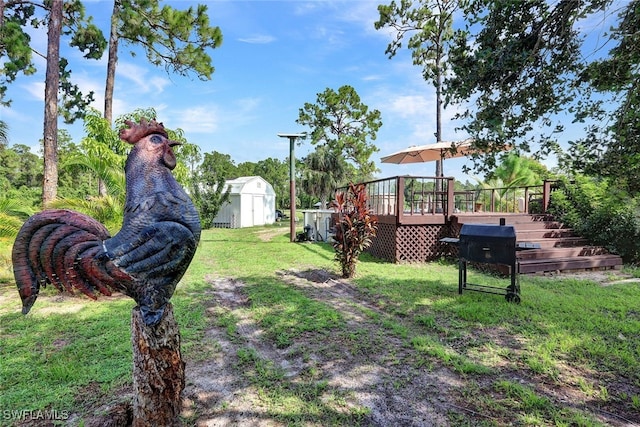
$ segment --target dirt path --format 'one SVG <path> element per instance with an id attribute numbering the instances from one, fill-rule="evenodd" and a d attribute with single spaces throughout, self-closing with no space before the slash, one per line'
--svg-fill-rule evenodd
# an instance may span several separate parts
<path id="1" fill-rule="evenodd" d="M 327 381 L 329 386 L 343 390 L 345 396 L 350 396 L 352 403 L 370 409 L 362 424 L 372 426 L 449 426 L 446 415 L 453 401 L 449 394 L 452 387 L 458 388 L 461 384 L 458 376 L 443 368 L 415 367 L 405 359 L 412 357 L 411 352 L 397 337 L 385 333 L 378 323 L 373 323 L 363 314 L 364 310 L 377 312 L 382 316 L 386 315 L 371 303 L 350 284 L 332 277 L 321 269 L 302 272 L 280 272 L 282 280 L 294 285 L 312 297 L 330 305 L 342 313 L 347 322 L 347 328 L 358 333 L 358 348 L 347 348 L 335 345 L 331 340 L 302 342 L 298 339 L 294 345 L 285 349 L 276 348 L 272 343 L 262 339 L 262 330 L 242 312 L 248 301 L 243 292 L 243 283 L 227 278 L 210 278 L 212 303 L 209 309 L 213 316 L 220 309 L 228 310 L 239 319 L 238 339 L 231 339 L 222 328 L 213 328 L 207 331 L 207 340 L 220 345 L 214 359 L 187 364 L 186 415 L 195 418 L 198 426 L 272 426 L 280 425 L 260 409 L 259 397 L 252 386 L 244 382 L 236 372 L 236 353 L 241 348 L 253 348 L 262 359 L 269 360 L 284 369 L 287 380 L 293 380 L 311 368 Z"/>

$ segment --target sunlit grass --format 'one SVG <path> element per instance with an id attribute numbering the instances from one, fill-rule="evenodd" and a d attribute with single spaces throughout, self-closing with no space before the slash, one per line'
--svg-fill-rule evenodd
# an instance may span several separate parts
<path id="1" fill-rule="evenodd" d="M 524 425 L 597 425 L 588 414 L 560 407 L 531 386 L 498 377 L 505 366 L 552 384 L 564 381 L 586 398 L 603 402 L 619 401 L 631 408 L 640 408 L 640 286 L 636 283 L 605 286 L 583 280 L 520 276 L 521 304 L 506 303 L 504 296 L 467 291 L 458 295 L 458 263 L 391 264 L 363 255 L 352 281 L 370 306 L 353 308 L 380 331 L 372 335 L 363 328 L 348 328 L 344 315 L 327 301 L 320 300 L 283 279 L 283 272 L 320 269 L 339 274 L 332 249 L 328 244 L 290 243 L 286 224 L 238 230 L 218 229 L 205 231 L 194 260 L 172 298 L 182 337 L 183 353 L 188 360 L 202 360 L 220 349 L 206 338 L 205 331 L 212 327 L 222 328 L 227 336 L 238 343 L 239 314 L 215 307 L 207 313 L 214 279 L 231 278 L 242 281 L 248 303 L 241 311 L 264 332 L 263 338 L 279 349 L 291 348 L 305 338 L 327 343 L 326 356 L 341 351 L 354 355 L 380 354 L 390 336 L 403 345 L 404 351 L 413 351 L 411 361 L 390 352 L 387 359 L 390 364 L 407 363 L 425 370 L 444 365 L 467 380 L 466 389 L 459 392 L 472 407 Z M 131 383 L 130 311 L 135 303 L 128 298 L 101 298 L 96 302 L 79 297 L 59 296 L 55 290 L 46 289 L 27 317 L 20 314 L 20 302 L 9 268 L 3 277 L 0 264 L 0 344 L 2 360 L 0 364 L 0 409 L 77 409 L 77 400 L 86 386 L 97 383 L 105 396 Z M 240 362 L 236 374 L 246 379 L 258 391 L 267 414 L 285 424 L 357 425 L 368 412 L 353 402 L 352 397 L 328 385 L 320 373 L 309 372 L 294 381 L 283 378 L 281 369 L 246 347 L 235 355 Z M 631 389 L 619 394 L 587 377 L 594 373 L 606 378 L 626 378 Z M 468 278 L 475 283 L 507 287 L 508 279 L 471 270 Z M 474 380 L 491 377 L 491 389 L 477 389 Z M 464 414 L 450 414 L 451 423 L 464 422 Z M 10 244 L 0 242 L 0 255 L 10 253 Z M 568 365 L 574 371 L 570 377 L 563 373 Z"/>

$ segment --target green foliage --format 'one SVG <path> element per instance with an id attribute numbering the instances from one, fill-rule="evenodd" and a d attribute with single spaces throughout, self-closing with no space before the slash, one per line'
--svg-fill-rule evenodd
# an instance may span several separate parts
<path id="1" fill-rule="evenodd" d="M 64 129 L 59 129 L 58 134 L 58 151 L 59 177 L 58 196 L 66 198 L 80 198 L 88 196 L 93 196 L 98 194 L 98 189 L 97 180 L 93 175 L 91 171 L 83 167 L 77 167 L 72 165 L 64 166 L 70 157 L 75 156 L 80 152 L 81 147 L 74 143 L 70 134 Z"/>
<path id="2" fill-rule="evenodd" d="M 443 141 L 442 126 L 443 95 L 446 77 L 450 70 L 449 53 L 452 49 L 454 31 L 453 26 L 454 16 L 467 4 L 467 0 L 402 0 L 398 3 L 394 0 L 388 5 L 378 5 L 379 19 L 375 24 L 375 29 L 388 28 L 394 31 L 394 40 L 387 46 L 386 53 L 390 58 L 394 57 L 401 47 L 404 38 L 408 36 L 407 47 L 411 52 L 414 65 L 421 66 L 424 79 L 432 83 L 435 90 L 435 110 L 436 123 L 435 136 L 437 141 Z M 442 160 L 436 160 L 436 176 L 442 175 Z"/>
<path id="3" fill-rule="evenodd" d="M 583 98 L 575 110 L 577 120 L 591 124 L 585 136 L 573 142 L 568 159 L 572 168 L 585 173 L 610 177 L 616 179 L 620 187 L 626 189 L 634 195 L 640 194 L 640 99 L 638 90 L 640 54 L 637 47 L 640 42 L 640 9 L 636 2 L 629 2 L 619 9 L 619 22 L 609 30 L 610 39 L 607 45 L 614 45 L 609 51 L 609 55 L 590 64 L 580 75 L 581 91 Z"/>
<path id="4" fill-rule="evenodd" d="M 185 76 L 192 70 L 201 80 L 209 80 L 214 70 L 207 50 L 217 48 L 222 42 L 222 34 L 220 28 L 216 26 L 210 26 L 207 6 L 202 4 L 181 11 L 165 4 L 161 8 L 159 0 L 122 0 L 117 15 L 118 24 L 117 35 L 122 41 L 142 47 L 149 63 L 158 66 L 164 66 L 166 70 Z"/>
<path id="5" fill-rule="evenodd" d="M 626 263 L 633 262 L 638 262 L 640 259 L 640 234 L 638 230 L 639 226 L 637 215 L 627 206 L 622 205 L 616 206 L 605 205 L 596 209 L 587 219 L 585 226 L 589 231 L 588 236 L 596 245 L 600 245 L 606 247 L 612 252 L 620 255 Z"/>
<path id="6" fill-rule="evenodd" d="M 37 155 L 31 152 L 28 146 L 21 144 L 17 144 L 7 148 L 0 146 L 0 189 L 6 192 L 12 187 L 16 188 L 25 187 L 33 187 L 41 185 L 42 181 L 42 173 L 43 169 L 42 162 Z"/>
<path id="7" fill-rule="evenodd" d="M 572 84 L 582 65 L 581 39 L 577 27 L 584 17 L 592 13 L 605 3 L 598 0 L 582 2 L 578 5 L 570 6 L 564 2 L 547 2 L 543 0 L 520 2 L 498 2 L 482 0 L 470 2 L 463 10 L 465 25 L 456 30 L 454 46 L 450 51 L 449 60 L 452 70 L 445 87 L 447 102 L 456 103 L 468 102 L 467 110 L 456 117 L 464 122 L 462 129 L 475 139 L 477 147 L 490 155 L 475 159 L 476 170 L 491 171 L 497 162 L 495 156 L 506 145 L 511 145 L 524 152 L 528 152 L 534 143 L 539 144 L 542 155 L 558 150 L 554 134 L 563 130 L 563 123 L 555 119 L 554 115 L 570 107 L 580 95 Z"/>
<path id="8" fill-rule="evenodd" d="M 10 200 L 14 200 L 22 206 L 26 211 L 33 212 L 40 210 L 42 208 L 41 201 L 42 189 L 39 187 L 25 187 L 23 186 L 19 188 L 9 188 L 3 195 L 4 198 Z"/>
<path id="9" fill-rule="evenodd" d="M 30 75 L 34 74 L 36 70 L 31 58 L 32 51 L 29 45 L 30 38 L 27 33 L 23 30 L 22 26 L 25 21 L 17 12 L 14 16 L 4 16 L 4 21 L 2 26 L 0 26 L 0 36 L 1 56 L 6 59 L 2 65 L 1 71 L 2 78 L 0 81 L 0 103 L 7 106 L 12 102 L 5 98 L 8 84 L 12 83 L 17 77 L 19 73 Z M 36 11 L 33 5 L 29 5 L 28 9 L 23 6 L 24 13 L 28 13 L 32 14 Z"/>
<path id="10" fill-rule="evenodd" d="M 354 182 L 360 182 L 368 180 L 376 170 L 375 165 L 370 159 L 371 155 L 380 150 L 367 139 L 375 140 L 378 129 L 382 126 L 381 113 L 377 110 L 369 111 L 369 107 L 362 103 L 359 96 L 353 87 L 346 85 L 339 87 L 337 92 L 332 89 L 328 88 L 323 92 L 317 94 L 316 104 L 306 103 L 299 111 L 298 124 L 311 127 L 311 145 L 324 145 L 337 156 L 352 162 L 348 171 L 348 179 Z"/>
<path id="11" fill-rule="evenodd" d="M 346 177 L 346 166 L 343 159 L 332 152 L 325 146 L 320 146 L 315 151 L 308 154 L 304 161 L 304 167 L 302 171 L 302 180 L 301 185 L 303 190 L 307 193 L 318 198 L 322 203 L 322 209 L 326 208 L 326 203 L 329 196 L 339 187 L 345 183 L 343 181 Z"/>
<path id="12" fill-rule="evenodd" d="M 502 161 L 492 172 L 487 174 L 485 180 L 476 179 L 477 183 L 476 189 L 477 193 L 475 202 L 480 203 L 487 209 L 493 207 L 496 211 L 509 212 L 518 212 L 518 199 L 523 199 L 528 196 L 525 187 L 541 186 L 544 179 L 551 179 L 552 175 L 545 166 L 532 158 L 521 156 L 516 153 L 510 153 L 502 157 Z M 529 204 L 529 213 L 540 212 L 541 204 L 538 209 L 539 202 Z"/>
<path id="13" fill-rule="evenodd" d="M 217 152 L 218 151 L 212 151 L 214 152 L 204 154 L 204 160 L 200 165 L 198 174 L 204 182 L 210 181 L 211 182 L 215 182 L 219 176 L 229 179 L 238 178 L 237 174 L 236 167 L 230 155 Z"/>
<path id="14" fill-rule="evenodd" d="M 124 206 L 125 188 L 124 166 L 130 145 L 120 140 L 118 134 L 100 114 L 96 109 L 89 109 L 84 118 L 84 127 L 86 134 L 79 147 L 72 146 L 60 158 L 60 170 L 66 171 L 80 170 L 91 174 L 96 181 L 97 193 L 102 196 L 110 195 L 122 199 L 120 204 Z M 80 200 L 86 198 L 86 194 L 79 195 Z M 83 204 L 79 199 L 78 204 Z"/>
<path id="15" fill-rule="evenodd" d="M 31 209 L 21 201 L 17 199 L 9 199 L 5 197 L 0 198 L 0 237 L 15 237 L 27 217 L 33 213 L 33 210 Z"/>
<path id="16" fill-rule="evenodd" d="M 375 24 L 375 29 L 390 28 L 395 31 L 394 39 L 388 46 L 385 53 L 391 58 L 401 49 L 403 39 L 410 33 L 406 46 L 412 51 L 413 64 L 422 66 L 425 80 L 431 80 L 436 88 L 442 84 L 441 78 L 449 68 L 447 63 L 444 59 L 447 50 L 453 39 L 453 22 L 454 14 L 465 2 L 458 0 L 421 0 L 415 1 L 401 0 L 398 4 L 394 0 L 388 5 L 378 5 L 379 19 Z"/>
<path id="17" fill-rule="evenodd" d="M 197 175 L 193 179 L 191 189 L 191 195 L 194 203 L 197 207 L 200 214 L 201 225 L 204 229 L 209 228 L 213 225 L 213 221 L 220 209 L 230 198 L 230 189 L 225 186 L 226 179 L 230 179 L 236 168 L 229 155 L 222 154 L 215 151 L 211 153 L 205 153 L 203 163 L 199 166 Z"/>
<path id="18" fill-rule="evenodd" d="M 577 175 L 574 182 L 570 182 L 566 179 L 559 181 L 557 190 L 552 193 L 549 212 L 594 244 L 605 247 L 610 251 L 620 255 L 626 263 L 640 261 L 640 226 L 636 212 L 637 206 L 630 197 L 619 191 L 615 185 L 605 180 L 597 180 Z"/>
<path id="19" fill-rule="evenodd" d="M 31 39 L 29 27 L 36 29 L 46 25 L 48 19 L 46 15 L 50 8 L 50 2 L 41 2 L 36 9 L 36 3 L 26 2 L 5 2 L 3 22 L 0 28 L 0 57 L 7 58 L 0 67 L 0 104 L 10 105 L 11 100 L 6 98 L 7 87 L 16 80 L 19 74 L 30 75 L 34 74 L 37 69 L 32 57 L 33 52 L 37 52 L 31 44 Z M 102 33 L 93 23 L 91 17 L 86 17 L 84 7 L 80 0 L 67 0 L 63 5 L 62 34 L 69 37 L 69 45 L 78 49 L 86 59 L 100 59 L 107 45 L 106 39 Z M 71 82 L 71 71 L 67 69 L 68 61 L 64 58 L 60 58 L 59 65 L 60 80 L 59 87 L 62 97 L 62 103 L 60 111 L 68 124 L 82 117 L 86 108 L 93 100 L 93 91 L 86 96 L 81 93 L 78 86 Z"/>
<path id="20" fill-rule="evenodd" d="M 215 181 L 207 181 L 203 180 L 194 185 L 191 190 L 193 201 L 199 211 L 202 228 L 205 229 L 212 227 L 213 221 L 224 204 L 230 200 L 230 187 L 225 187 L 226 178 L 221 175 L 214 177 Z"/>
<path id="21" fill-rule="evenodd" d="M 334 259 L 340 263 L 343 277 L 349 278 L 354 276 L 357 262 L 362 252 L 372 244 L 372 238 L 376 236 L 378 219 L 367 205 L 367 192 L 364 184 L 350 184 L 346 191 L 337 192 L 332 206 L 339 213 L 339 219 L 336 225 L 336 231 L 332 245 L 336 253 Z"/>
<path id="22" fill-rule="evenodd" d="M 103 197 L 92 197 L 81 199 L 71 199 L 59 198 L 49 204 L 48 208 L 69 209 L 74 210 L 85 214 L 95 219 L 101 223 L 113 234 L 119 230 L 122 224 L 124 211 L 124 198 L 107 195 Z"/>
<path id="23" fill-rule="evenodd" d="M 550 174 L 544 165 L 533 159 L 528 157 L 521 156 L 515 153 L 510 153 L 504 157 L 498 167 L 488 176 L 489 180 L 495 178 L 500 180 L 505 187 L 519 187 L 541 185 L 544 179 L 549 178 Z"/>

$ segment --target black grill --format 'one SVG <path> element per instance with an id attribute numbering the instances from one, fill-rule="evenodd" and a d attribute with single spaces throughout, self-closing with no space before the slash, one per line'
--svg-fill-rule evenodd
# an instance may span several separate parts
<path id="1" fill-rule="evenodd" d="M 459 293 L 462 294 L 463 290 L 469 290 L 504 295 L 507 301 L 520 303 L 520 294 L 516 253 L 516 234 L 514 226 L 481 224 L 465 224 L 461 227 L 459 242 Z M 511 283 L 506 289 L 492 286 L 473 284 L 467 282 L 467 262 L 509 266 Z"/>

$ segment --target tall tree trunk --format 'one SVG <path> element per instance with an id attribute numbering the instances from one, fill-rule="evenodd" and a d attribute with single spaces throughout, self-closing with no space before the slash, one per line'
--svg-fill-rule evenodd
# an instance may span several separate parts
<path id="1" fill-rule="evenodd" d="M 42 200 L 45 206 L 56 198 L 58 182 L 58 169 L 57 146 L 58 94 L 60 74 L 59 59 L 59 51 L 63 11 L 63 0 L 52 0 L 49 20 L 48 33 L 47 61 L 45 87 L 44 134 L 44 172 Z"/>
<path id="2" fill-rule="evenodd" d="M 118 31 L 119 13 L 121 6 L 121 0 L 114 0 L 114 4 L 111 17 L 109 45 L 108 50 L 108 60 L 105 86 L 104 107 L 104 117 L 111 126 L 113 119 L 113 97 L 115 81 L 115 74 L 118 57 L 118 48 L 119 40 Z M 104 180 L 98 179 L 98 194 L 103 197 L 108 193 Z"/>
<path id="3" fill-rule="evenodd" d="M 436 77 L 436 137 L 438 143 L 442 141 L 442 80 L 441 57 L 441 52 L 439 44 L 437 47 L 437 52 L 435 61 Z M 436 187 L 440 194 L 438 198 L 437 196 L 436 208 L 443 211 L 445 206 L 444 199 L 445 184 L 444 180 L 439 178 L 443 176 L 443 163 L 442 158 L 436 161 Z M 440 39 L 442 32 L 440 32 L 438 37 Z"/>
<path id="4" fill-rule="evenodd" d="M 119 42 L 118 29 L 119 13 L 121 6 L 121 0 L 114 0 L 114 5 L 111 17 L 110 36 L 109 41 L 107 70 L 106 77 L 104 102 L 104 117 L 111 125 L 113 117 L 113 113 L 112 109 L 113 105 L 113 98 L 115 79 L 115 74 L 118 57 L 118 46 Z"/>
<path id="5" fill-rule="evenodd" d="M 436 78 L 436 135 L 437 142 L 442 142 L 442 126 L 441 122 L 442 118 L 442 78 L 441 61 L 441 57 L 440 53 L 438 53 L 435 60 Z M 436 176 L 438 177 L 442 176 L 443 172 L 443 166 L 441 160 L 436 160 Z M 437 51 L 440 51 L 439 46 Z"/>
<path id="6" fill-rule="evenodd" d="M 133 379 L 134 391 L 133 414 L 133 427 L 171 427 L 180 425 L 179 416 L 181 409 L 181 394 L 185 385 L 184 369 L 185 365 L 181 357 L 179 329 L 174 317 L 172 303 L 167 303 L 164 314 L 158 325 L 148 327 L 144 322 L 138 306 L 133 309 L 131 323 L 133 355 Z"/>

